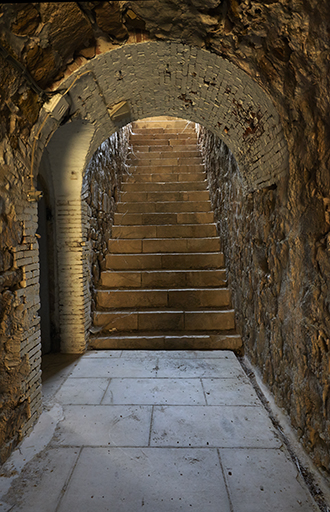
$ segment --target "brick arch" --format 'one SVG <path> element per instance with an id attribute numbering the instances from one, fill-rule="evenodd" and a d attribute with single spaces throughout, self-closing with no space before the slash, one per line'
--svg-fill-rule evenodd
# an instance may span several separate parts
<path id="1" fill-rule="evenodd" d="M 85 282 L 87 273 L 83 230 L 84 216 L 81 199 L 81 186 L 83 174 L 92 155 L 102 142 L 121 127 L 129 122 L 147 117 L 167 115 L 183 118 L 201 124 L 223 139 L 232 151 L 239 165 L 243 187 L 249 191 L 273 184 L 286 173 L 288 162 L 288 151 L 279 117 L 271 101 L 264 91 L 244 72 L 226 60 L 205 50 L 174 42 L 149 42 L 127 45 L 94 58 L 61 83 L 58 95 L 42 109 L 39 119 L 40 130 L 36 125 L 34 135 L 40 131 L 35 157 L 36 168 L 46 145 L 52 171 L 52 177 L 57 194 L 57 229 L 59 244 L 59 301 L 62 307 L 60 315 L 62 350 L 66 352 L 81 352 L 85 350 L 89 327 L 90 300 Z M 119 121 L 112 120 L 113 106 L 125 101 L 130 112 Z M 70 121 L 59 127 L 64 114 L 60 111 L 64 96 L 70 103 Z M 82 219 L 79 230 L 76 224 Z"/>
<path id="2" fill-rule="evenodd" d="M 250 191 L 271 185 L 286 173 L 288 165 L 288 150 L 280 120 L 271 100 L 262 88 L 251 79 L 246 73 L 230 62 L 215 54 L 205 50 L 175 42 L 147 42 L 127 45 L 100 55 L 83 66 L 75 73 L 61 83 L 60 89 L 65 90 L 72 85 L 69 94 L 71 101 L 71 113 L 93 124 L 95 131 L 90 150 L 91 154 L 100 145 L 102 141 L 118 129 L 118 124 L 111 121 L 107 108 L 125 100 L 130 108 L 130 117 L 124 123 L 152 116 L 169 115 L 183 118 L 201 124 L 223 139 L 235 156 L 239 166 L 245 191 Z"/>

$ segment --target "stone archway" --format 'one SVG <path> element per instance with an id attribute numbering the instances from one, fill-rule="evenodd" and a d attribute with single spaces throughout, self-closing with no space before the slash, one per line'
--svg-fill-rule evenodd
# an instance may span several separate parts
<path id="1" fill-rule="evenodd" d="M 132 121 L 152 116 L 167 115 L 184 118 L 201 124 L 223 139 L 233 153 L 239 165 L 244 190 L 249 191 L 271 185 L 286 173 L 288 165 L 288 151 L 279 117 L 269 97 L 254 81 L 241 70 L 226 60 L 210 52 L 179 43 L 149 42 L 126 46 L 98 56 L 62 82 L 58 93 L 41 111 L 39 125 L 40 137 L 35 157 L 36 169 L 46 145 L 50 163 L 55 192 L 59 265 L 59 293 L 62 352 L 83 352 L 86 347 L 89 324 L 89 301 L 88 290 L 84 283 L 87 271 L 84 253 L 85 240 L 82 226 L 84 221 L 80 195 L 83 174 L 89 160 L 99 145 L 120 127 Z M 58 126 L 70 108 L 70 119 L 62 126 Z"/>
<path id="2" fill-rule="evenodd" d="M 83 66 L 60 85 L 60 94 L 67 92 L 66 98 L 70 98 L 71 102 L 70 114 L 93 124 L 96 133 L 90 151 L 95 150 L 101 142 L 118 128 L 118 123 L 111 120 L 111 108 L 122 101 L 127 102 L 130 112 L 126 118 L 126 122 L 153 116 L 168 114 L 200 123 L 224 140 L 237 159 L 246 189 L 251 190 L 270 185 L 286 172 L 288 163 L 287 147 L 279 117 L 269 97 L 249 76 L 236 66 L 219 56 L 207 51 L 179 43 L 155 42 L 148 42 L 129 45 L 100 55 Z M 55 100 L 44 106 L 44 115 L 50 111 L 58 110 L 59 95 Z M 45 138 L 49 136 L 48 121 L 44 126 Z"/>

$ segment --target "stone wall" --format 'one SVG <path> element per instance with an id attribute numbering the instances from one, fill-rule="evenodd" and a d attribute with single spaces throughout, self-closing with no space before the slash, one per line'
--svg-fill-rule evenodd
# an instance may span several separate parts
<path id="1" fill-rule="evenodd" d="M 82 194 L 82 199 L 87 203 L 87 243 L 89 244 L 90 276 L 89 281 L 92 299 L 91 312 L 95 310 L 95 297 L 94 290 L 98 283 L 100 277 L 100 273 L 103 268 L 106 254 L 108 253 L 108 241 L 112 236 L 112 228 L 116 206 L 119 196 L 122 179 L 126 172 L 126 160 L 129 148 L 129 144 L 130 124 L 121 129 L 103 142 L 97 150 L 91 160 L 87 168 L 83 181 Z"/>
<path id="2" fill-rule="evenodd" d="M 214 107 L 217 88 L 214 84 L 211 64 L 206 73 L 190 72 L 189 81 L 198 80 L 196 91 L 180 80 L 174 93 L 164 94 L 166 81 L 176 84 L 177 77 L 187 65 L 187 57 L 178 53 L 176 45 L 189 45 L 210 58 L 206 65 L 217 56 L 238 68 L 266 92 L 279 116 L 288 146 L 290 169 L 287 182 L 278 182 L 277 188 L 265 189 L 243 197 L 238 177 L 233 178 L 234 185 L 227 188 L 227 212 L 237 211 L 237 216 L 229 216 L 244 244 L 236 244 L 236 250 L 246 265 L 241 264 L 241 281 L 250 281 L 260 305 L 250 304 L 238 290 L 235 295 L 241 318 L 249 318 L 248 309 L 254 314 L 246 327 L 241 323 L 248 353 L 261 368 L 279 403 L 290 410 L 292 421 L 303 441 L 321 467 L 328 466 L 329 428 L 329 300 L 328 277 L 330 273 L 329 239 L 330 225 L 330 123 L 329 119 L 330 59 L 329 29 L 330 5 L 329 0 L 285 0 L 258 2 L 250 0 L 194 0 L 190 2 L 155 0 L 148 2 L 139 0 L 132 2 L 4 3 L 0 5 L 0 41 L 5 51 L 0 51 L 0 172 L 2 230 L 15 231 L 11 242 L 5 233 L 1 241 L 1 257 L 4 265 L 1 271 L 1 391 L 4 396 L 1 413 L 8 426 L 13 443 L 32 425 L 40 408 L 40 392 L 34 388 L 39 379 L 38 258 L 36 242 L 36 206 L 26 201 L 32 144 L 43 119 L 37 119 L 47 95 L 39 89 L 62 87 L 60 81 L 86 65 L 100 62 L 100 54 L 104 54 L 106 85 L 101 94 L 92 74 L 84 75 L 71 91 L 85 92 L 79 107 L 84 114 L 84 101 L 91 98 L 86 116 L 94 127 L 99 123 L 109 135 L 107 106 L 124 99 L 131 86 L 136 106 L 135 116 L 168 114 L 168 105 L 175 104 L 174 114 L 204 124 L 208 123 L 208 114 Z M 153 63 L 143 53 L 136 59 L 130 57 L 129 47 L 146 40 L 173 42 L 172 72 L 165 67 L 163 74 L 164 83 L 157 92 L 157 110 L 149 112 L 150 96 L 155 97 L 154 90 L 149 89 L 149 70 L 156 71 L 163 56 L 155 54 Z M 120 48 L 131 63 L 132 74 L 126 79 L 121 59 L 109 69 L 106 54 L 119 53 Z M 258 132 L 255 118 L 237 117 L 237 124 L 244 126 L 249 138 Z M 202 99 L 205 91 L 213 91 L 204 108 L 196 110 L 194 97 L 197 92 Z M 45 147 L 57 123 L 50 117 L 53 126 L 40 136 Z M 8 55 L 27 68 L 34 82 L 12 63 Z M 234 230 L 229 230 L 228 247 L 233 249 Z M 219 117 L 224 139 L 228 127 Z M 272 321 L 271 307 L 264 304 L 271 304 L 279 320 Z M 11 441 L 5 436 L 4 454 Z M 103 103 L 104 115 L 100 117 L 98 107 Z M 222 106 L 225 90 L 217 102 Z M 79 256 L 82 260 L 85 254 L 82 247 Z M 78 328 L 73 324 L 72 337 Z M 246 273 L 249 261 L 252 271 Z M 66 307 L 68 318 L 73 313 Z M 275 278 L 275 267 L 280 275 Z"/>
<path id="3" fill-rule="evenodd" d="M 39 307 L 39 283 L 38 244 L 34 234 L 37 228 L 37 209 L 35 204 L 28 203 L 22 191 L 22 168 L 17 173 L 9 172 L 10 168 L 4 161 L 0 171 L 0 244 L 1 248 L 0 265 L 0 382 L 0 463 L 6 459 L 12 450 L 35 422 L 41 412 L 41 374 L 40 370 L 41 346 L 38 311 Z M 10 163 L 10 157 L 7 153 L 7 162 Z"/>
<path id="4" fill-rule="evenodd" d="M 238 329 L 242 336 L 246 355 L 261 371 L 264 381 L 273 393 L 279 406 L 286 410 L 300 439 L 315 461 L 324 471 L 329 472 L 330 454 L 330 402 L 329 398 L 330 382 L 330 319 L 329 315 L 330 289 L 328 277 L 330 270 L 329 251 L 330 247 L 329 216 L 324 210 L 320 190 L 314 185 L 310 201 L 306 201 L 306 194 L 310 193 L 310 174 L 306 172 L 297 177 L 292 175 L 267 188 L 245 195 L 242 186 L 242 181 L 236 161 L 224 142 L 206 130 L 201 128 L 199 138 L 206 165 L 212 203 L 226 262 L 230 287 L 232 291 Z"/>

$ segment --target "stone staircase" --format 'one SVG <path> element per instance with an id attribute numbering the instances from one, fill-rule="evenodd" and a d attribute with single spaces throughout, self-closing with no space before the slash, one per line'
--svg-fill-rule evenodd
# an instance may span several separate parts
<path id="1" fill-rule="evenodd" d="M 99 349 L 143 349 L 168 350 L 228 349 L 239 350 L 242 345 L 241 338 L 235 332 L 234 312 L 231 306 L 230 292 L 227 287 L 226 272 L 211 208 L 205 172 L 193 124 L 183 120 L 168 118 L 154 118 L 133 123 L 131 138 L 132 154 L 130 161 L 130 172 L 122 186 L 121 200 L 118 204 L 113 229 L 113 239 L 109 240 L 109 253 L 106 257 L 106 269 L 101 274 L 100 287 L 97 291 L 97 309 L 95 313 L 90 348 Z"/>

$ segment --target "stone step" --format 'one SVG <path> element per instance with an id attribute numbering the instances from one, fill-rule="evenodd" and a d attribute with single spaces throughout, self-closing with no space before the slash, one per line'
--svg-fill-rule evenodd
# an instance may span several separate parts
<path id="1" fill-rule="evenodd" d="M 134 173 L 130 175 L 126 175 L 123 179 L 123 184 L 128 182 L 131 183 L 138 183 L 153 182 L 157 183 L 161 182 L 172 183 L 185 182 L 183 183 L 192 182 L 204 182 L 206 179 L 206 172 L 196 172 L 194 173 L 172 173 L 168 174 L 160 173 L 140 173 L 138 174 Z"/>
<path id="2" fill-rule="evenodd" d="M 193 238 L 155 239 L 110 239 L 108 242 L 108 249 L 112 254 L 137 253 L 161 253 L 200 252 L 206 252 L 204 253 L 220 251 L 220 241 L 218 237 L 210 237 L 208 238 Z"/>
<path id="3" fill-rule="evenodd" d="M 134 144 L 134 149 L 133 154 L 138 155 L 144 154 L 144 155 L 156 153 L 159 154 L 166 154 L 173 153 L 175 157 L 180 155 L 180 153 L 184 153 L 181 156 L 185 156 L 189 154 L 192 156 L 199 156 L 202 154 L 196 146 L 196 142 L 194 145 L 190 140 L 191 144 L 181 145 L 172 145 L 166 144 L 150 145 L 150 146 L 143 144 Z"/>
<path id="4" fill-rule="evenodd" d="M 220 250 L 220 244 L 213 218 L 205 171 L 194 124 L 186 121 L 158 118 L 133 122 L 130 140 L 133 148 L 129 162 L 128 172 L 123 181 L 120 201 L 117 205 L 111 239 L 108 243 L 109 254 L 105 256 L 105 269 L 101 273 L 96 299 L 97 310 L 94 314 L 92 348 L 110 349 L 191 350 L 224 349 L 241 350 L 242 339 L 234 333 L 235 323 L 224 265 L 224 257 Z"/>
<path id="5" fill-rule="evenodd" d="M 95 311 L 93 326 L 101 328 L 103 332 L 108 331 L 155 331 L 159 330 L 164 331 L 228 331 L 235 329 L 234 310 L 214 311 L 205 310 L 203 311 L 166 311 L 162 310 L 156 311 L 132 311 L 124 310 L 122 311 L 108 312 Z"/>
<path id="6" fill-rule="evenodd" d="M 202 224 L 214 222 L 214 216 L 213 212 L 184 212 L 176 213 L 114 213 L 114 221 L 117 226 L 119 224 L 123 226 L 128 225 L 165 225 L 188 224 Z"/>
<path id="7" fill-rule="evenodd" d="M 146 141 L 136 142 L 134 144 L 134 149 L 133 153 L 140 152 L 182 152 L 191 151 L 195 152 L 197 151 L 201 154 L 196 145 L 196 141 L 180 139 L 177 140 L 178 144 L 170 144 L 168 140 L 160 141 L 158 138 L 158 143 L 153 142 L 153 144 L 146 143 Z"/>
<path id="8" fill-rule="evenodd" d="M 217 236 L 215 224 L 205 224 L 201 225 L 197 224 L 167 225 L 150 225 L 128 226 L 114 225 L 112 228 L 112 232 L 113 238 L 139 238 L 143 239 L 148 238 L 198 238 L 213 237 Z"/>
<path id="9" fill-rule="evenodd" d="M 180 119 L 175 120 L 149 120 L 143 121 L 145 120 L 134 121 L 132 124 L 132 130 L 134 134 L 138 130 L 142 130 L 153 133 L 157 133 L 159 129 L 166 131 L 167 130 L 179 131 L 186 130 L 184 131 L 190 130 L 191 132 L 195 132 L 195 124 L 191 122 Z"/>
<path id="10" fill-rule="evenodd" d="M 171 134 L 196 134 L 195 129 L 191 127 L 186 127 L 182 126 L 178 127 L 169 124 L 168 126 L 163 125 L 161 126 L 154 127 L 151 129 L 145 126 L 138 125 L 132 126 L 132 134 L 146 135 L 152 136 L 160 134 L 166 134 L 164 135 Z"/>
<path id="11" fill-rule="evenodd" d="M 200 151 L 196 150 L 196 146 L 194 150 L 189 150 L 187 149 L 183 151 L 176 150 L 171 152 L 167 150 L 163 151 L 164 150 L 156 151 L 157 150 L 151 151 L 143 151 L 139 149 L 134 149 L 134 151 L 129 158 L 134 159 L 138 159 L 139 161 L 150 160 L 174 159 L 183 158 L 189 158 L 187 159 L 196 158 L 202 158 Z"/>
<path id="12" fill-rule="evenodd" d="M 223 253 L 166 253 L 120 254 L 107 254 L 105 258 L 105 266 L 107 270 L 156 270 L 161 269 L 165 270 L 188 269 L 215 269 L 224 267 L 224 258 Z"/>
<path id="13" fill-rule="evenodd" d="M 115 334 L 107 336 L 93 336 L 90 341 L 89 348 L 103 350 L 124 350 L 128 349 L 143 350 L 228 350 L 239 351 L 242 347 L 242 340 L 239 334 L 226 334 L 222 335 L 216 334 L 204 334 L 200 335 L 196 334 L 186 335 L 175 334 L 167 335 L 150 335 L 150 333 L 132 335 L 129 333 L 119 336 Z"/>
<path id="14" fill-rule="evenodd" d="M 186 137 L 190 135 L 197 137 L 195 129 L 191 127 L 178 127 L 169 125 L 167 126 L 161 126 L 150 129 L 143 127 L 137 126 L 133 127 L 132 131 L 132 135 L 137 135 L 153 137 L 157 135 L 163 135 L 167 136 L 178 135 L 183 135 Z"/>
<path id="15" fill-rule="evenodd" d="M 144 309 L 157 308 L 182 309 L 184 310 L 226 307 L 231 306 L 230 292 L 228 288 L 217 288 L 207 289 L 157 289 L 135 290 L 98 290 L 96 294 L 96 302 L 98 308 L 107 309 L 116 309 L 135 308 Z"/>
<path id="16" fill-rule="evenodd" d="M 174 270 L 126 271 L 101 271 L 100 285 L 105 288 L 114 289 L 121 288 L 125 289 L 154 288 L 204 288 L 208 287 L 215 288 L 222 287 L 227 285 L 226 269 L 215 269 L 211 270 Z"/>
<path id="17" fill-rule="evenodd" d="M 120 213 L 130 212 L 131 213 L 150 213 L 183 212 L 190 212 L 211 211 L 211 204 L 209 200 L 198 202 L 194 201 L 150 202 L 133 202 L 135 203 L 119 202 L 117 204 L 117 212 Z"/>
<path id="18" fill-rule="evenodd" d="M 164 133 L 164 131 L 160 131 L 156 133 L 152 133 L 145 131 L 141 132 L 135 131 L 130 136 L 130 140 L 134 145 L 136 142 L 145 141 L 149 143 L 153 140 L 157 140 L 157 141 L 161 140 L 169 141 L 178 140 L 182 140 L 197 141 L 197 136 L 196 132 L 188 131 L 178 133 L 173 130 Z"/>
<path id="19" fill-rule="evenodd" d="M 206 180 L 182 182 L 168 182 L 164 180 L 160 182 L 144 182 L 140 183 L 138 182 L 127 181 L 123 183 L 121 189 L 122 193 L 127 192 L 137 192 L 160 191 L 192 191 L 207 190 L 207 186 L 208 184 Z"/>
<path id="20" fill-rule="evenodd" d="M 148 153 L 149 157 L 147 158 L 142 158 L 138 157 L 134 158 L 132 157 L 128 159 L 127 164 L 131 166 L 139 165 L 141 168 L 144 167 L 167 165 L 172 166 L 189 165 L 197 165 L 201 164 L 202 160 L 201 156 L 186 157 L 184 156 L 176 157 L 168 156 L 167 154 L 160 158 L 155 153 L 155 158 L 150 158 L 151 153 Z"/>
<path id="21" fill-rule="evenodd" d="M 205 172 L 204 166 L 202 163 L 195 165 L 163 165 L 163 163 L 160 165 L 154 165 L 150 167 L 144 166 L 138 167 L 140 166 L 133 166 L 129 167 L 130 174 L 135 176 L 139 174 L 167 174 L 188 173 Z"/>
<path id="22" fill-rule="evenodd" d="M 193 191 L 186 191 L 182 190 L 180 191 L 167 191 L 133 192 L 121 192 L 121 202 L 126 202 L 161 201 L 159 202 L 170 201 L 209 201 L 209 190 Z"/>
<path id="23" fill-rule="evenodd" d="M 183 148 L 187 146 L 196 146 L 197 142 L 197 137 L 190 134 L 185 138 L 168 138 L 167 135 L 162 138 L 151 138 L 147 135 L 143 136 L 138 135 L 134 135 L 130 137 L 130 141 L 135 143 L 132 145 L 137 148 L 142 147 L 150 148 L 153 146 L 158 146 L 165 147 L 170 146 L 172 147 L 177 146 Z"/>

